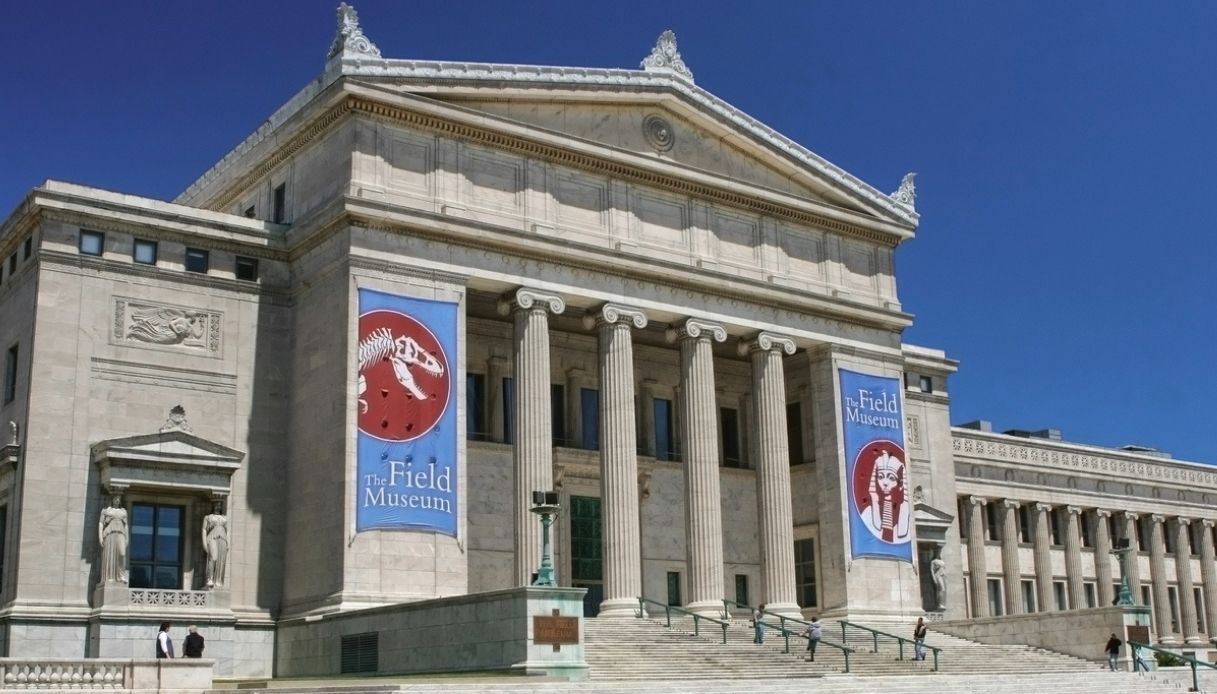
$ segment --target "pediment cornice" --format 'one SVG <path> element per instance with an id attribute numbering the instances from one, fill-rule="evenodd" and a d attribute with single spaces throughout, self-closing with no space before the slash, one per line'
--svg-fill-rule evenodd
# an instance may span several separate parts
<path id="1" fill-rule="evenodd" d="M 231 488 L 231 477 L 240 467 L 245 456 L 242 452 L 184 431 L 166 431 L 157 433 L 112 439 L 96 443 L 90 448 L 92 462 L 98 466 L 102 485 L 111 491 L 132 488 L 182 489 L 206 492 L 220 496 L 227 495 Z"/>

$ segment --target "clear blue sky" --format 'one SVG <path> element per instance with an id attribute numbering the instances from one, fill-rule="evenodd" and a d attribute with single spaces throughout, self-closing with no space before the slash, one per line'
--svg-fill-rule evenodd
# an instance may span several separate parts
<path id="1" fill-rule="evenodd" d="M 905 171 L 918 171 L 920 230 L 897 254 L 901 301 L 917 317 L 905 340 L 943 349 L 963 364 L 951 384 L 954 423 L 989 418 L 997 429 L 1059 427 L 1067 440 L 1113 446 L 1132 443 L 1157 447 L 1185 459 L 1217 464 L 1217 451 L 1203 443 L 1217 418 L 1217 227 L 1213 220 L 1217 173 L 1217 4 L 1213 2 L 755 2 L 356 2 L 365 30 L 387 57 L 636 68 L 663 29 L 672 28 L 697 83 L 882 190 L 894 190 Z M 0 24 L 6 64 L 0 80 L 0 207 L 5 215 L 41 179 L 56 178 L 157 198 L 172 198 L 320 71 L 334 31 L 334 1 L 79 2 L 10 3 Z"/>

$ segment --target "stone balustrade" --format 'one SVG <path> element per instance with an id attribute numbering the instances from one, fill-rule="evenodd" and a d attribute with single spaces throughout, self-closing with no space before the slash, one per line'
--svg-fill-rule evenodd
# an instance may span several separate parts
<path id="1" fill-rule="evenodd" d="M 70 658 L 0 658 L 0 689 L 8 690 L 27 689 L 54 690 L 111 690 L 160 689 L 184 692 L 201 692 L 211 687 L 213 659 L 110 659 Z"/>

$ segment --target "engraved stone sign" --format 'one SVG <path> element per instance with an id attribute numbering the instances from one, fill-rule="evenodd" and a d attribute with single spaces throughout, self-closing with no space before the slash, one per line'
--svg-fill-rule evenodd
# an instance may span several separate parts
<path id="1" fill-rule="evenodd" d="M 1148 626 L 1142 626 L 1128 625 L 1126 628 L 1126 640 L 1145 644 L 1150 644 L 1150 635 Z"/>
<path id="2" fill-rule="evenodd" d="M 553 609 L 552 616 L 534 615 L 533 627 L 534 643 L 539 644 L 552 644 L 555 652 L 560 651 L 561 645 L 579 644 L 579 621 L 577 617 L 560 616 L 559 610 Z"/>

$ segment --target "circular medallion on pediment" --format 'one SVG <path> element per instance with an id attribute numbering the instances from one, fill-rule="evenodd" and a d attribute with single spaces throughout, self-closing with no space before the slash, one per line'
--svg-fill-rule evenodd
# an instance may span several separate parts
<path id="1" fill-rule="evenodd" d="M 655 114 L 650 114 L 644 118 L 642 125 L 643 134 L 648 143 L 657 151 L 664 152 L 671 150 L 674 145 L 675 135 L 671 124 L 664 118 Z"/>

